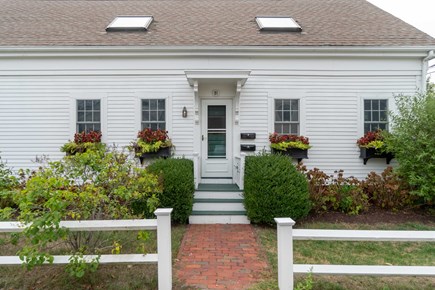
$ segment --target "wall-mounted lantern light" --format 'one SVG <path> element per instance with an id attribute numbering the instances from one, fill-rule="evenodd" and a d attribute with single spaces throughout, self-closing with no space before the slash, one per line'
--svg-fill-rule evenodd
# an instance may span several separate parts
<path id="1" fill-rule="evenodd" d="M 182 110 L 182 117 L 185 118 L 187 117 L 187 112 L 188 114 L 186 107 L 184 106 Z"/>

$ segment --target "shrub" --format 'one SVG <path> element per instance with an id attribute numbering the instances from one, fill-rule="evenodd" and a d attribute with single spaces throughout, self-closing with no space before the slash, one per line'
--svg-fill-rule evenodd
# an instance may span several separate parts
<path id="1" fill-rule="evenodd" d="M 329 211 L 336 207 L 337 198 L 335 193 L 330 191 L 328 184 L 328 180 L 331 178 L 327 174 L 317 168 L 311 170 L 307 170 L 305 166 L 300 163 L 298 166 L 298 170 L 305 174 L 308 180 L 308 186 L 310 198 L 312 202 L 312 212 L 318 212 Z"/>
<path id="2" fill-rule="evenodd" d="M 184 158 L 182 159 L 158 159 L 146 168 L 152 173 L 159 174 L 163 189 L 163 192 L 160 197 L 161 206 L 166 207 L 173 208 L 172 219 L 175 222 L 182 223 L 186 223 L 190 214 L 191 214 L 193 206 L 194 186 L 193 161 Z"/>
<path id="3" fill-rule="evenodd" d="M 369 200 L 368 195 L 364 192 L 360 181 L 356 178 L 352 176 L 348 177 L 344 177 L 343 169 L 335 172 L 336 175 L 331 176 L 330 184 L 328 190 L 337 194 L 337 202 L 334 207 L 334 210 L 338 210 L 344 213 L 351 214 L 358 214 L 369 209 Z"/>
<path id="4" fill-rule="evenodd" d="M 152 213 L 158 205 L 158 194 L 159 190 L 157 177 L 148 173 L 144 169 L 136 167 L 134 162 L 130 161 L 127 155 L 115 150 L 107 151 L 96 151 L 90 150 L 83 153 L 65 157 L 61 161 L 50 162 L 31 175 L 28 179 L 23 189 L 14 195 L 14 200 L 19 206 L 18 219 L 25 224 L 29 225 L 20 236 L 24 241 L 24 246 L 18 253 L 29 268 L 43 263 L 52 261 L 52 256 L 46 253 L 51 243 L 68 239 L 73 257 L 68 268 L 70 272 L 78 276 L 82 276 L 85 269 L 94 270 L 97 259 L 87 266 L 81 257 L 88 254 L 97 254 L 105 241 L 100 240 L 100 235 L 91 233 L 68 233 L 65 229 L 59 228 L 59 221 L 64 220 L 79 220 L 102 219 L 142 218 L 144 215 L 135 215 L 132 209 L 132 204 L 137 200 L 146 200 L 146 209 L 141 211 L 148 214 Z M 8 211 L 4 208 L 3 213 Z"/>
<path id="5" fill-rule="evenodd" d="M 378 207 L 386 209 L 397 210 L 410 206 L 414 203 L 415 199 L 410 193 L 410 188 L 393 170 L 393 168 L 389 166 L 380 175 L 374 172 L 369 173 L 366 179 L 362 183 L 363 189 L 369 197 L 372 204 Z"/>
<path id="6" fill-rule="evenodd" d="M 407 96 L 396 96 L 397 114 L 391 115 L 392 123 L 392 129 L 393 135 L 389 137 L 388 144 L 395 155 L 395 157 L 399 164 L 398 169 L 399 174 L 413 187 L 412 193 L 421 197 L 427 202 L 432 204 L 435 200 L 435 100 L 435 91 L 432 89 L 423 95 Z"/>
<path id="7" fill-rule="evenodd" d="M 369 197 L 363 190 L 361 182 L 357 179 L 353 177 L 344 177 L 344 173 L 343 170 L 336 171 L 334 175 L 328 175 L 316 168 L 309 170 L 301 164 L 297 167 L 301 172 L 305 173 L 308 180 L 310 197 L 313 205 L 312 206 L 313 212 L 317 212 L 338 211 L 349 214 L 358 214 L 369 209 Z"/>
<path id="8" fill-rule="evenodd" d="M 0 210 L 9 207 L 16 207 L 12 199 L 15 191 L 18 190 L 19 182 L 17 178 L 13 174 L 12 170 L 5 165 L 2 160 L 0 156 Z M 0 220 L 2 217 L 0 214 Z"/>
<path id="9" fill-rule="evenodd" d="M 297 170 L 288 157 L 280 155 L 275 155 L 263 154 L 256 156 L 250 156 L 246 158 L 245 176 L 244 202 L 247 212 L 248 218 L 254 223 L 263 223 L 274 224 L 274 217 L 290 217 L 296 220 L 305 217 L 310 210 L 311 206 L 309 199 L 308 187 L 306 178 Z"/>

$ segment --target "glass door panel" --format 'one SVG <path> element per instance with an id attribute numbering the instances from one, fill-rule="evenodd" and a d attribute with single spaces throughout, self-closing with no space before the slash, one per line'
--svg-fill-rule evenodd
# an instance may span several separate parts
<path id="1" fill-rule="evenodd" d="M 226 105 L 209 105 L 207 109 L 207 138 L 208 158 L 226 158 Z"/>

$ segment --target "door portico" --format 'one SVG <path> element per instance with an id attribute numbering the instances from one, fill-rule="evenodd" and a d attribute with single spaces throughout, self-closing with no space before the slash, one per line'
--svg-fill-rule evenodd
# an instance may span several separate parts
<path id="1" fill-rule="evenodd" d="M 205 178 L 212 178 L 218 180 L 218 178 L 234 178 L 234 157 L 240 155 L 239 103 L 240 93 L 242 88 L 250 74 L 250 71 L 240 70 L 222 70 L 212 71 L 202 70 L 200 71 L 185 71 L 186 76 L 189 83 L 193 88 L 194 96 L 194 134 L 193 138 L 194 148 L 193 156 L 198 156 L 199 161 L 195 170 L 198 179 Z"/>

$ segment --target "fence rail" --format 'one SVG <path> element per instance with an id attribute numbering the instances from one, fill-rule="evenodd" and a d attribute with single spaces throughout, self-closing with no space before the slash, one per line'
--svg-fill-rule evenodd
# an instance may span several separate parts
<path id="1" fill-rule="evenodd" d="M 157 263 L 158 267 L 158 288 L 164 290 L 172 288 L 172 261 L 171 238 L 171 208 L 167 209 L 157 209 L 154 213 L 158 219 L 132 220 L 100 220 L 78 221 L 60 221 L 60 227 L 68 228 L 71 231 L 124 231 L 153 230 L 157 230 L 157 253 L 149 254 L 128 254 L 106 255 L 100 255 L 99 264 L 122 264 Z M 0 222 L 0 233 L 11 233 L 22 232 L 27 226 L 17 222 Z M 24 262 L 17 256 L 0 256 L 0 265 L 20 265 Z M 65 255 L 57 255 L 53 257 L 53 264 L 68 264 L 71 256 Z M 86 261 L 90 262 L 98 256 L 94 255 L 87 255 L 83 257 Z"/>
<path id="2" fill-rule="evenodd" d="M 278 281 L 279 289 L 293 289 L 294 282 L 293 277 L 293 273 L 308 273 L 330 275 L 383 275 L 402 276 L 406 275 L 419 276 L 435 276 L 435 266 L 390 266 L 368 265 L 319 265 L 293 264 L 293 240 L 316 240 L 339 241 L 366 241 L 413 242 L 435 242 L 435 231 L 387 231 L 347 230 L 317 230 L 293 229 L 295 222 L 289 218 L 275 218 L 277 226 L 278 266 Z"/>

